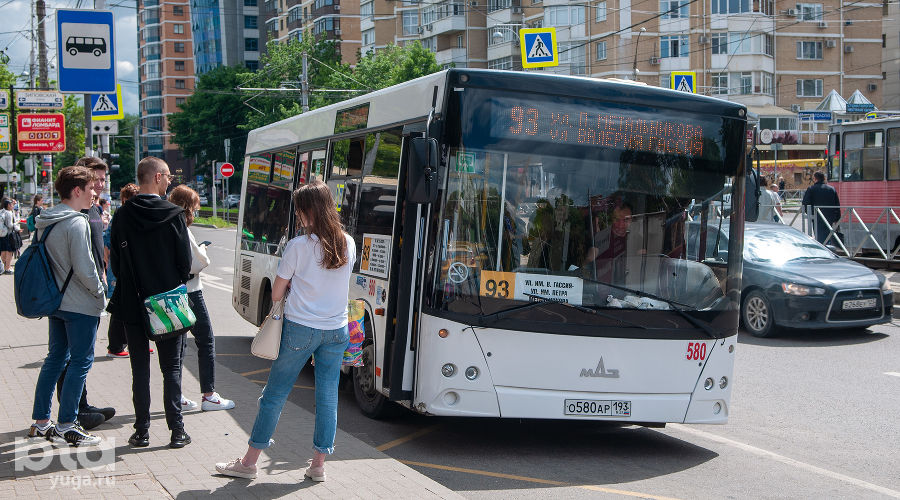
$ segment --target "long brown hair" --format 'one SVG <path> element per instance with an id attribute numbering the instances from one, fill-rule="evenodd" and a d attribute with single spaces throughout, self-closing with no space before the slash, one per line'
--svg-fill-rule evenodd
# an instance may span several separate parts
<path id="1" fill-rule="evenodd" d="M 182 184 L 175 187 L 167 196 L 168 201 L 183 208 L 185 212 L 186 223 L 189 227 L 193 223 L 194 219 L 193 212 L 195 207 L 199 205 L 199 196 L 196 191 L 185 185 Z"/>
<path id="2" fill-rule="evenodd" d="M 314 181 L 295 190 L 292 196 L 296 214 L 299 221 L 301 212 L 306 220 L 306 233 L 317 235 L 322 252 L 322 258 L 320 265 L 326 269 L 339 269 L 348 263 L 347 248 L 347 241 L 330 191 L 326 185 L 320 181 Z"/>

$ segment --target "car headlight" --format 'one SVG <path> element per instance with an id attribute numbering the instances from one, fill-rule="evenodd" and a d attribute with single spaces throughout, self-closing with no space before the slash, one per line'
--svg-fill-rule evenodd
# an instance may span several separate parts
<path id="1" fill-rule="evenodd" d="M 825 289 L 817 287 L 813 287 L 794 283 L 788 283 L 786 282 L 781 284 L 783 290 L 785 294 L 798 296 L 819 295 L 825 295 Z"/>
<path id="2" fill-rule="evenodd" d="M 889 281 L 882 275 L 881 274 L 880 279 L 882 279 L 881 286 L 882 287 L 880 287 L 882 291 L 890 291 L 893 289 L 892 288 Z"/>

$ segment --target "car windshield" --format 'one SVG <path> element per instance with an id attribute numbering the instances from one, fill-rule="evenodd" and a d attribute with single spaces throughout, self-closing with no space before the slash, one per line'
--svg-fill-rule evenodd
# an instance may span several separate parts
<path id="1" fill-rule="evenodd" d="M 779 265 L 791 261 L 815 259 L 834 259 L 839 258 L 827 248 L 803 233 L 793 229 L 783 228 L 763 229 L 755 228 L 745 233 L 744 248 L 744 258 L 749 261 Z"/>
<path id="2" fill-rule="evenodd" d="M 732 307 L 727 276 L 737 272 L 726 263 L 715 267 L 687 256 L 687 228 L 693 218 L 714 229 L 730 216 L 732 180 L 724 166 L 724 138 L 740 137 L 717 117 L 696 117 L 706 152 L 692 156 L 689 147 L 673 149 L 672 154 L 644 153 L 609 147 L 585 147 L 559 144 L 525 147 L 501 127 L 510 127 L 514 134 L 520 117 L 528 128 L 529 109 L 517 110 L 514 102 L 492 99 L 492 107 L 510 109 L 511 121 L 496 123 L 502 116 L 464 118 L 460 142 L 446 151 L 444 159 L 449 167 L 441 219 L 433 304 L 439 309 L 484 317 L 521 307 L 522 303 L 554 301 L 594 310 L 633 309 L 724 311 Z M 574 322 L 568 315 L 584 314 L 574 308 L 558 308 L 561 322 Z M 579 100 L 578 109 L 597 113 L 598 104 Z M 567 110 L 565 102 L 556 108 Z M 474 98 L 472 91 L 463 99 Z M 535 136 L 541 135 L 535 124 Z"/>

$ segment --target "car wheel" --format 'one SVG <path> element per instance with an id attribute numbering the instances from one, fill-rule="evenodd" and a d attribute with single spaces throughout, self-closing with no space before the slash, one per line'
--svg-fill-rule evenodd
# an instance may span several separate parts
<path id="1" fill-rule="evenodd" d="M 69 55 L 75 56 L 79 53 L 78 52 L 75 48 L 70 48 L 68 52 L 71 54 Z"/>
<path id="2" fill-rule="evenodd" d="M 741 315 L 741 319 L 746 330 L 756 337 L 769 337 L 773 336 L 776 330 L 773 311 L 770 302 L 761 290 L 753 290 L 744 297 Z"/>

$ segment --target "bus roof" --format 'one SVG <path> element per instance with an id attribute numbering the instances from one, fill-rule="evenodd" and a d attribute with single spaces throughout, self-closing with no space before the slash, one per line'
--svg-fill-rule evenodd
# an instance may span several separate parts
<path id="1" fill-rule="evenodd" d="M 602 98 L 642 107 L 687 110 L 698 113 L 706 113 L 744 119 L 746 115 L 746 106 L 712 97 L 693 94 L 663 88 L 588 77 L 559 75 L 537 72 L 504 71 L 477 69 L 449 69 L 327 106 L 256 129 L 249 133 L 246 152 L 250 154 L 276 150 L 291 145 L 320 140 L 335 135 L 335 121 L 338 111 L 369 104 L 367 129 L 426 119 L 430 111 L 434 87 L 438 87 L 436 113 L 443 111 L 447 85 L 458 84 L 470 87 L 482 87 L 524 92 L 585 98 Z M 411 95 L 420 97 L 411 100 Z"/>

